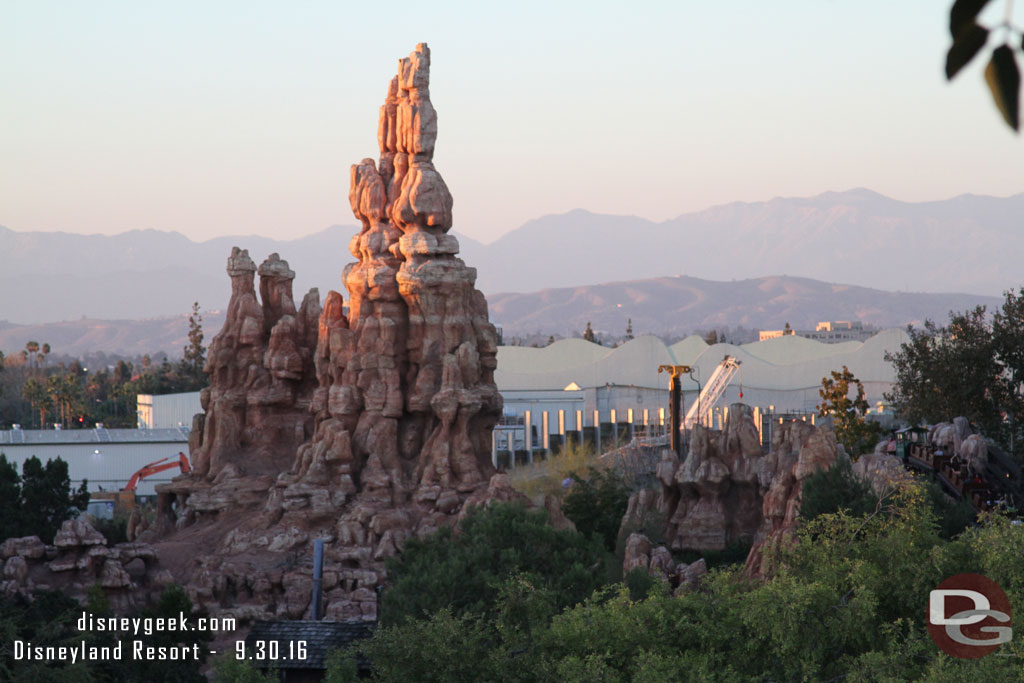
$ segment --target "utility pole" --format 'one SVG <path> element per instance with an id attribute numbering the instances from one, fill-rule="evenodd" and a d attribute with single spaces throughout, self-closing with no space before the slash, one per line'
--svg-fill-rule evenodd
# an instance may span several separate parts
<path id="1" fill-rule="evenodd" d="M 683 373 L 690 373 L 691 367 L 684 365 L 659 365 L 658 372 L 666 372 L 670 373 L 669 389 L 670 393 L 670 447 L 676 453 L 677 457 L 682 458 L 682 447 L 680 431 L 682 419 L 682 403 L 680 377 Z"/>

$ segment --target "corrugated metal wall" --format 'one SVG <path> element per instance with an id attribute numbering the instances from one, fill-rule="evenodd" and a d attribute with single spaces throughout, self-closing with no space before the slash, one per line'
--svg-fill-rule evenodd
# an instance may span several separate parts
<path id="1" fill-rule="evenodd" d="M 69 473 L 73 487 L 77 488 L 83 479 L 87 479 L 89 492 L 97 492 L 101 485 L 105 491 L 117 491 L 126 485 L 133 473 L 145 465 L 166 457 L 176 461 L 179 452 L 188 452 L 187 442 L 173 443 L 97 443 L 75 444 L 3 444 L 0 449 L 21 473 L 23 462 L 34 455 L 45 464 L 48 459 L 62 458 L 69 466 Z M 177 467 L 144 479 L 137 486 L 137 495 L 155 495 L 154 485 L 168 481 L 181 473 Z"/>

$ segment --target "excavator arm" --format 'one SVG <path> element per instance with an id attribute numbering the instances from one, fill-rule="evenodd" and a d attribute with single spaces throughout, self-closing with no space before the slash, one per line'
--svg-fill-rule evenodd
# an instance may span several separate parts
<path id="1" fill-rule="evenodd" d="M 186 474 L 190 472 L 191 468 L 187 456 L 183 453 L 179 451 L 178 459 L 169 461 L 168 457 L 145 465 L 133 474 L 123 491 L 135 491 L 140 480 L 144 478 L 176 467 L 180 468 L 181 474 Z"/>

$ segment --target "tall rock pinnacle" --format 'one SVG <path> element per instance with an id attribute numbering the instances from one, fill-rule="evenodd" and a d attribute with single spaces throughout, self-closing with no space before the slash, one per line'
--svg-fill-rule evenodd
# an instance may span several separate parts
<path id="1" fill-rule="evenodd" d="M 346 266 L 343 277 L 350 296 L 347 320 L 329 298 L 322 321 L 317 357 L 320 386 L 314 405 L 318 428 L 312 445 L 343 428 L 350 436 L 353 471 L 360 473 L 360 489 L 402 502 L 412 495 L 421 501 L 437 500 L 444 489 L 470 492 L 493 473 L 490 462 L 490 431 L 501 411 L 501 399 L 493 379 L 497 334 L 487 318 L 486 300 L 474 287 L 477 272 L 457 258 L 458 241 L 447 233 L 452 224 L 452 197 L 432 161 L 438 121 L 429 97 L 430 50 L 421 43 L 408 58 L 400 60 L 398 73 L 389 84 L 378 127 L 379 164 L 368 158 L 352 167 L 349 199 L 363 230 L 350 242 L 350 251 L 359 261 Z"/>
<path id="2" fill-rule="evenodd" d="M 233 287 L 225 327 L 212 342 L 207 367 L 212 383 L 201 395 L 205 414 L 197 416 L 191 442 L 193 473 L 159 486 L 159 521 L 153 537 L 186 527 L 210 549 L 182 570 L 197 604 L 296 618 L 309 612 L 310 567 L 294 563 L 317 537 L 327 541 L 326 562 L 338 580 L 324 591 L 326 618 L 373 618 L 386 558 L 400 551 L 406 539 L 455 522 L 468 506 L 517 496 L 504 476 L 492 476 L 491 431 L 503 408 L 494 379 L 498 335 L 488 320 L 486 298 L 475 288 L 476 272 L 457 257 L 459 243 L 448 231 L 452 225 L 452 196 L 432 162 L 438 121 L 429 97 L 430 52 L 424 43 L 399 64 L 398 73 L 389 83 L 378 126 L 379 160 L 365 159 L 352 167 L 349 200 L 361 227 L 348 246 L 355 259 L 341 274 L 349 298 L 330 290 L 320 311 L 318 290 L 312 290 L 297 307 L 292 295 L 293 271 L 275 253 L 257 268 L 246 251 L 235 248 L 227 264 Z"/>

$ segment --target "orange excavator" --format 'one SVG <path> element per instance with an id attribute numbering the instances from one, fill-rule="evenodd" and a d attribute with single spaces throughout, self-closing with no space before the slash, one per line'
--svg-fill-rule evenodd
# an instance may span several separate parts
<path id="1" fill-rule="evenodd" d="M 117 492 L 100 492 L 91 494 L 90 500 L 113 500 L 116 509 L 131 510 L 135 507 L 136 489 L 138 484 L 142 479 L 173 468 L 179 468 L 182 475 L 190 472 L 191 468 L 188 458 L 183 452 L 179 452 L 178 457 L 172 460 L 168 457 L 145 465 L 134 473 L 125 487 Z"/>

